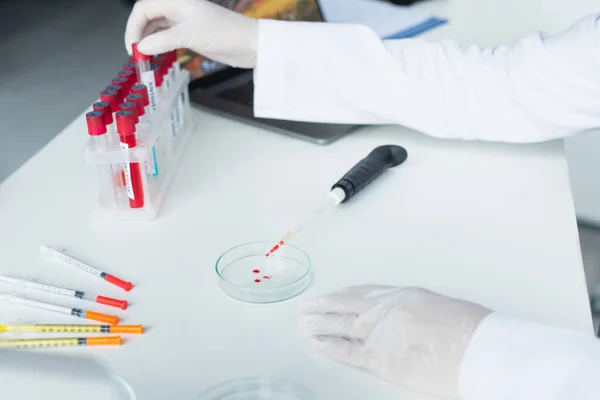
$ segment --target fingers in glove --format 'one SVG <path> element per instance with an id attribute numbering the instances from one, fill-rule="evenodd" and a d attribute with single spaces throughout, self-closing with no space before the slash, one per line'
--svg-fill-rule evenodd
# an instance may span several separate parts
<path id="1" fill-rule="evenodd" d="M 331 313 L 340 314 L 351 314 L 358 315 L 370 309 L 372 303 L 366 302 L 361 298 L 338 294 L 334 294 L 325 297 L 313 299 L 303 300 L 298 303 L 298 314 L 326 314 Z"/>
<path id="2" fill-rule="evenodd" d="M 158 54 L 163 53 L 180 48 L 186 48 L 189 46 L 183 43 L 187 41 L 185 36 L 189 36 L 189 32 L 182 26 L 178 25 L 166 30 L 159 31 L 146 37 L 139 42 L 138 47 L 139 51 L 145 54 Z"/>
<path id="3" fill-rule="evenodd" d="M 308 342 L 309 346 L 319 354 L 334 361 L 354 366 L 363 346 L 363 342 L 359 340 L 350 340 L 338 337 L 324 336 L 312 336 Z"/>
<path id="4" fill-rule="evenodd" d="M 336 314 L 303 314 L 298 317 L 297 322 L 301 331 L 310 336 L 329 336 L 357 340 L 366 340 L 372 331 L 372 325 L 363 322 L 365 320 L 352 314 L 346 314 L 342 315 Z"/>
<path id="5" fill-rule="evenodd" d="M 184 1 L 180 0 L 171 1 L 157 0 L 138 0 L 134 6 L 127 23 L 125 35 L 125 43 L 127 51 L 131 52 L 131 44 L 138 42 L 144 38 L 144 32 L 148 24 L 154 20 L 164 19 L 178 21 L 181 17 Z"/>

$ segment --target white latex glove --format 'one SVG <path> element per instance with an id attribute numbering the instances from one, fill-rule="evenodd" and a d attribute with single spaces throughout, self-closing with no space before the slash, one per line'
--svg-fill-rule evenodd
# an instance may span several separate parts
<path id="1" fill-rule="evenodd" d="M 254 68 L 256 64 L 258 33 L 258 21 L 204 0 L 141 0 L 136 3 L 128 20 L 125 36 L 126 50 L 131 53 L 131 43 L 139 42 L 138 48 L 140 52 L 150 55 L 160 54 L 180 48 L 187 48 L 212 60 L 240 68 Z"/>
<path id="2" fill-rule="evenodd" d="M 454 398 L 458 398 L 458 376 L 463 354 L 477 326 L 490 310 L 475 304 L 447 297 L 422 289 L 367 285 L 349 288 L 322 298 L 299 302 L 298 326 L 309 336 L 309 343 L 317 352 L 333 360 L 364 369 L 382 378 L 409 389 Z"/>

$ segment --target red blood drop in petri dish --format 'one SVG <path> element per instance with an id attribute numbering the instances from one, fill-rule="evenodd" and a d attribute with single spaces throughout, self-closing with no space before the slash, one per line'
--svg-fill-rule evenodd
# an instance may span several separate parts
<path id="1" fill-rule="evenodd" d="M 259 279 L 255 279 L 254 282 L 259 283 L 262 281 Z"/>
<path id="2" fill-rule="evenodd" d="M 255 268 L 252 272 L 256 274 L 259 274 L 260 272 L 260 270 L 256 269 Z"/>
<path id="3" fill-rule="evenodd" d="M 264 279 L 269 279 L 272 277 L 268 276 L 263 276 Z"/>

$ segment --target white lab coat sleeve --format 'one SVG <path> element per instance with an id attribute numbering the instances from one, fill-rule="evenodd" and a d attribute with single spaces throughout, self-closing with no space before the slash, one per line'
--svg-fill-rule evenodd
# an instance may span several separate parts
<path id="1" fill-rule="evenodd" d="M 360 124 L 399 124 L 436 137 L 515 142 L 534 142 L 555 139 L 600 126 L 600 14 L 584 18 L 567 31 L 555 36 L 529 35 L 511 46 L 483 49 L 475 45 L 464 50 L 455 42 L 430 43 L 417 39 L 381 41 L 367 26 L 261 20 L 259 24 L 258 55 L 255 73 L 255 113 L 257 117 L 303 121 Z"/>
<path id="2" fill-rule="evenodd" d="M 520 320 L 495 313 L 491 313 L 481 322 L 467 347 L 461 366 L 459 377 L 459 392 L 462 400 L 596 400 L 600 398 L 600 341 L 591 335 L 587 336 L 579 333 Z"/>

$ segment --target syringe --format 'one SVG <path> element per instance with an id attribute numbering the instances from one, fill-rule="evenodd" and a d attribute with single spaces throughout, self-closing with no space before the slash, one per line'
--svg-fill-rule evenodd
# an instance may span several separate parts
<path id="1" fill-rule="evenodd" d="M 64 250 L 49 246 L 43 245 L 40 248 L 41 253 L 48 258 L 56 259 L 64 263 L 75 267 L 112 284 L 119 287 L 128 292 L 133 288 L 132 282 L 127 282 L 105 272 L 100 271 L 66 254 Z"/>
<path id="2" fill-rule="evenodd" d="M 106 323 L 114 325 L 118 324 L 119 320 L 117 316 L 108 315 L 84 310 L 76 308 L 71 308 L 48 303 L 33 300 L 15 296 L 0 294 L 0 300 L 15 304 L 49 311 L 59 313 Z"/>
<path id="3" fill-rule="evenodd" d="M 143 334 L 143 325 L 64 325 L 42 324 L 36 324 L 32 325 L 0 325 L 0 333 L 7 332 L 15 332 L 36 333 L 40 332 L 47 333 L 102 333 L 125 334 Z"/>
<path id="4" fill-rule="evenodd" d="M 402 163 L 407 159 L 407 152 L 403 147 L 394 145 L 387 145 L 378 147 L 346 173 L 338 182 L 333 185 L 330 192 L 323 202 L 307 217 L 300 223 L 290 230 L 285 233 L 278 243 L 274 245 L 266 255 L 268 257 L 290 241 L 294 237 L 307 225 L 330 209 L 335 208 L 338 204 L 346 202 L 372 182 L 386 170 Z"/>
<path id="5" fill-rule="evenodd" d="M 55 347 L 66 347 L 89 346 L 104 346 L 109 345 L 118 346 L 122 344 L 122 339 L 118 336 L 114 337 L 100 337 L 78 338 L 59 338 L 27 339 L 5 340 L 0 340 L 0 348 L 32 348 Z"/>
<path id="6" fill-rule="evenodd" d="M 93 297 L 86 295 L 84 291 L 63 288 L 49 285 L 42 283 L 34 282 L 19 278 L 14 278 L 0 275 L 0 282 L 3 282 L 17 285 L 26 288 L 64 296 L 86 300 L 100 304 L 120 308 L 125 311 L 128 306 L 128 302 L 125 300 L 119 300 L 102 296 L 97 296 Z"/>

